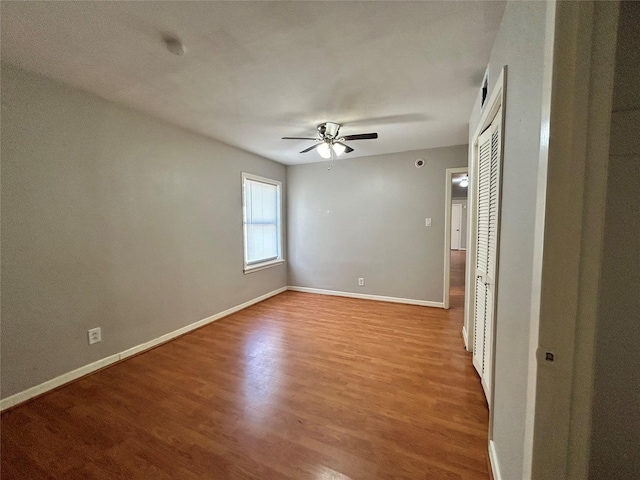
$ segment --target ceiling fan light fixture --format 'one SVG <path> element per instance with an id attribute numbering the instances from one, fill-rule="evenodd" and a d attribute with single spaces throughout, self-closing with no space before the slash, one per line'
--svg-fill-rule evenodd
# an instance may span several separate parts
<path id="1" fill-rule="evenodd" d="M 460 182 L 460 187 L 467 188 L 469 184 L 468 177 L 464 177 Z"/>
<path id="2" fill-rule="evenodd" d="M 322 157 L 326 159 L 332 158 L 331 157 L 331 148 L 328 143 L 322 143 L 316 147 L 316 149 L 320 155 Z"/>
<path id="3" fill-rule="evenodd" d="M 337 143 L 335 144 L 333 144 L 332 147 L 336 155 L 339 156 L 343 154 L 345 152 L 346 148 L 344 145 Z"/>

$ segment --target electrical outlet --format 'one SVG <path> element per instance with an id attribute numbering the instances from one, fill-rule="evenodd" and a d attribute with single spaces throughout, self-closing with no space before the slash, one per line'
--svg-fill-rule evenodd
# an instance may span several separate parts
<path id="1" fill-rule="evenodd" d="M 358 284 L 359 286 L 363 286 L 365 285 L 365 281 L 364 278 L 360 277 L 359 279 L 358 277 Z"/>
<path id="2" fill-rule="evenodd" d="M 95 328 L 88 330 L 88 337 L 89 345 L 91 345 L 96 343 L 101 342 L 101 328 L 97 327 L 99 328 Z"/>

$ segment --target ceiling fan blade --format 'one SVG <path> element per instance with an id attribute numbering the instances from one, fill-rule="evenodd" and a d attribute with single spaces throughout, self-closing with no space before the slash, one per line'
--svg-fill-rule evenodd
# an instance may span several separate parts
<path id="1" fill-rule="evenodd" d="M 353 151 L 354 151 L 354 149 L 345 144 L 341 142 L 335 142 L 335 143 L 343 146 L 344 148 L 345 146 L 345 152 L 343 153 L 349 153 Z"/>
<path id="2" fill-rule="evenodd" d="M 362 134 L 348 135 L 341 138 L 345 141 L 358 140 L 373 139 L 377 139 L 379 134 L 375 133 L 365 133 L 367 134 Z"/>
<path id="3" fill-rule="evenodd" d="M 323 144 L 325 142 L 320 142 L 300 152 L 301 153 L 306 153 L 312 150 L 318 146 L 319 145 Z M 315 140 L 314 138 L 313 140 Z"/>
<path id="4" fill-rule="evenodd" d="M 282 139 L 299 140 L 318 140 L 318 138 L 317 137 L 311 138 L 313 137 L 282 137 Z"/>

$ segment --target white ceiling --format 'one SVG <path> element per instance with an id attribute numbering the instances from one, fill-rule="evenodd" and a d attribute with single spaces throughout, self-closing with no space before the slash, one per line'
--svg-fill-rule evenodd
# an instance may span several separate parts
<path id="1" fill-rule="evenodd" d="M 15 2 L 1 1 L 1 52 L 3 61 L 83 89 L 240 148 L 288 165 L 322 160 L 315 151 L 298 154 L 312 142 L 281 140 L 282 136 L 315 136 L 317 124 L 328 121 L 344 124 L 340 134 L 379 132 L 378 140 L 354 141 L 348 158 L 467 143 L 467 124 L 504 8 L 505 2 L 422 1 L 358 2 L 279 1 L 145 2 Z M 167 34 L 179 37 L 188 51 L 181 58 L 168 52 L 161 38 Z"/>

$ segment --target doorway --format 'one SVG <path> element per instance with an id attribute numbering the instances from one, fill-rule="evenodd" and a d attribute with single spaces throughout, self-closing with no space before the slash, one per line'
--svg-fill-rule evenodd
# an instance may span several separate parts
<path id="1" fill-rule="evenodd" d="M 457 289 L 460 285 L 452 283 L 452 269 L 461 270 L 466 270 L 465 254 L 467 242 L 467 225 L 468 221 L 467 210 L 467 192 L 469 181 L 467 167 L 460 167 L 446 169 L 445 230 L 444 271 L 444 308 L 450 308 L 450 301 L 452 294 L 452 289 Z M 464 277 L 461 287 L 464 293 Z"/>
<path id="2" fill-rule="evenodd" d="M 467 246 L 467 202 L 469 179 L 467 170 L 466 172 L 452 173 L 451 198 L 451 250 L 466 250 Z"/>

